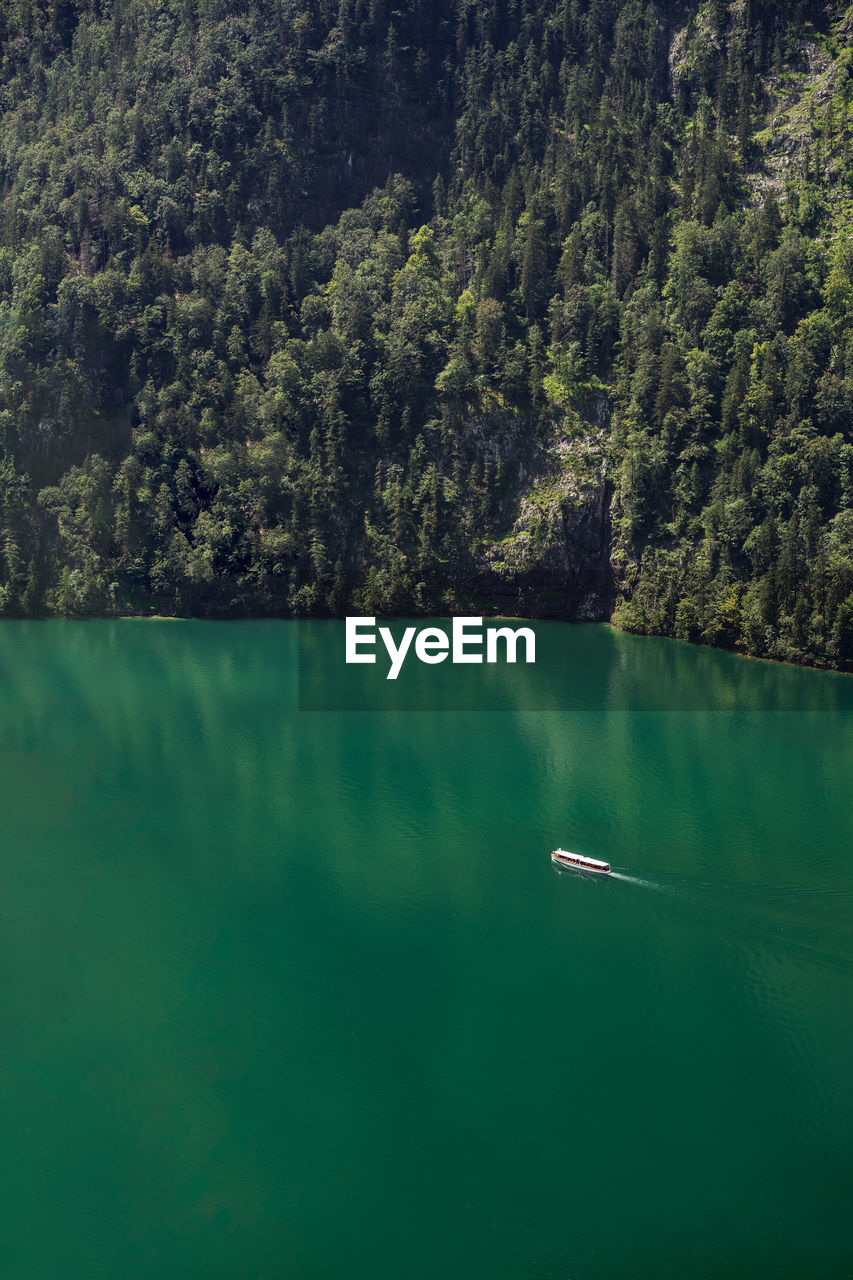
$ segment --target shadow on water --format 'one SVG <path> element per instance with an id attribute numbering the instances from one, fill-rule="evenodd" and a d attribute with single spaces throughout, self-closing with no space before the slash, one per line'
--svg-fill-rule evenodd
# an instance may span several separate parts
<path id="1" fill-rule="evenodd" d="M 658 640 L 650 647 L 646 638 L 618 632 L 603 624 L 523 623 L 535 633 L 535 662 L 484 662 L 472 657 L 473 666 L 447 662 L 437 666 L 406 659 L 396 679 L 388 680 L 389 662 L 382 644 L 374 645 L 364 665 L 347 665 L 340 621 L 312 620 L 298 623 L 298 698 L 301 711 L 380 711 L 473 712 L 495 711 L 624 712 L 850 712 L 853 708 L 853 680 L 849 675 L 760 662 L 721 650 L 700 648 L 681 641 Z M 407 628 L 418 629 L 424 619 L 394 619 L 388 624 L 398 647 Z M 432 619 L 449 636 L 452 626 L 451 619 Z"/>

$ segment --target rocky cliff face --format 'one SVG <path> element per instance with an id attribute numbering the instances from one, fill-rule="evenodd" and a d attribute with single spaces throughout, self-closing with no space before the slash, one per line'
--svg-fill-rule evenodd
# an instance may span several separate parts
<path id="1" fill-rule="evenodd" d="M 849 230 L 851 206 L 844 179 L 853 133 L 853 120 L 850 109 L 850 76 L 853 65 L 853 5 L 825 36 L 813 34 L 799 41 L 797 60 L 767 80 L 766 127 L 754 136 L 758 157 L 747 177 L 754 200 L 759 203 L 771 191 L 782 204 L 791 184 L 798 195 L 810 187 L 809 198 L 826 206 L 837 233 Z"/>
<path id="2" fill-rule="evenodd" d="M 553 419 L 545 436 L 535 444 L 527 461 L 517 463 L 519 488 L 514 517 L 506 535 L 484 548 L 477 587 L 510 613 L 593 621 L 609 618 L 613 601 L 613 583 L 610 565 L 611 528 L 610 507 L 612 488 L 608 480 L 605 448 L 607 407 L 603 397 L 594 407 L 595 426 L 583 422 L 574 414 Z"/>

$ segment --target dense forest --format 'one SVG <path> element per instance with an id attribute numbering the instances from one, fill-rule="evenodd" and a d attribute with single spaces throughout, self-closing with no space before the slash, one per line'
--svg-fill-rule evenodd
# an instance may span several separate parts
<path id="1" fill-rule="evenodd" d="M 820 665 L 853 666 L 853 6 L 761 0 L 680 3 L 615 0 L 6 0 L 0 11 L 0 613 L 6 616 L 153 613 L 205 615 L 483 612 L 607 619 L 624 627 Z"/>

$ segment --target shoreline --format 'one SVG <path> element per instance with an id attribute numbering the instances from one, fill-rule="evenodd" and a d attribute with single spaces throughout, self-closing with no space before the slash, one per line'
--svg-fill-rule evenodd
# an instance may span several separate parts
<path id="1" fill-rule="evenodd" d="M 604 626 L 618 635 L 634 637 L 638 640 L 658 640 L 693 649 L 728 654 L 734 657 L 776 666 L 811 671 L 850 678 L 853 674 L 853 670 L 755 654 L 725 646 L 706 644 L 673 636 L 632 631 L 620 627 L 608 619 L 577 619 L 505 614 L 501 613 L 490 614 L 475 615 L 496 622 L 539 623 L 546 622 L 569 626 Z M 0 617 L 0 625 L 8 623 L 52 623 L 59 622 L 82 623 L 115 622 L 228 623 L 233 624 L 257 622 L 343 622 L 348 615 L 321 616 L 291 615 L 242 615 L 233 617 L 134 613 L 115 615 L 43 615 L 31 617 Z M 376 615 L 380 622 L 409 622 L 429 619 L 446 620 L 467 614 L 419 614 Z"/>

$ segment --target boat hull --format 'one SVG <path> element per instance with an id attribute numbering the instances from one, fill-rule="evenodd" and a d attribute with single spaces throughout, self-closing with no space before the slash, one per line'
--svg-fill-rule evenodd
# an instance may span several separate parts
<path id="1" fill-rule="evenodd" d="M 587 860 L 560 852 L 554 851 L 551 855 L 552 860 L 556 865 L 597 875 L 609 875 L 611 871 L 610 864 L 601 863 L 596 860 Z"/>

